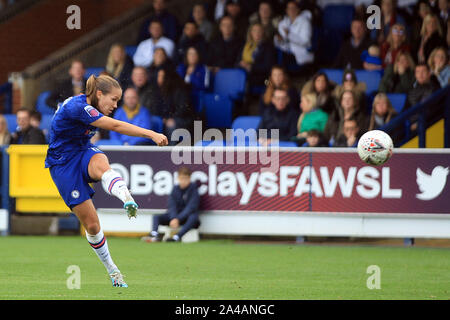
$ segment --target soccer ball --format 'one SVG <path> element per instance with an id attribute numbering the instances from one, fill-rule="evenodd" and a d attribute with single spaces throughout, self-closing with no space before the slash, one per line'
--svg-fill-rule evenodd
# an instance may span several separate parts
<path id="1" fill-rule="evenodd" d="M 371 130 L 362 135 L 359 140 L 357 148 L 359 157 L 363 161 L 368 164 L 375 165 L 381 165 L 385 163 L 392 155 L 393 151 L 393 142 L 390 136 L 386 133 L 382 131 L 378 130 Z"/>

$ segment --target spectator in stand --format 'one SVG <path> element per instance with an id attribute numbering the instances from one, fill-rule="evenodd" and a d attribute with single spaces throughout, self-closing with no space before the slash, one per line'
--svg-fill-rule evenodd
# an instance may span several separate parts
<path id="1" fill-rule="evenodd" d="M 69 97 L 77 95 L 85 91 L 85 87 L 86 79 L 84 78 L 85 72 L 84 64 L 79 60 L 73 60 L 70 67 L 69 72 L 70 78 L 62 81 L 55 86 L 46 100 L 46 104 L 53 108 L 57 110 L 58 104 L 62 102 Z"/>
<path id="2" fill-rule="evenodd" d="M 328 147 L 328 145 L 324 139 L 323 134 L 319 131 L 314 129 L 309 131 L 308 130 L 306 137 L 306 142 L 302 145 L 300 146 L 305 147 Z"/>
<path id="3" fill-rule="evenodd" d="M 114 119 L 126 122 L 146 129 L 151 130 L 151 117 L 150 113 L 146 107 L 140 105 L 137 90 L 131 87 L 126 89 L 123 95 L 123 101 L 124 103 L 122 107 L 118 108 L 114 115 Z M 115 139 L 121 141 L 125 145 L 143 145 L 148 144 L 149 140 L 141 137 L 134 137 L 125 135 L 112 131 L 111 130 L 110 135 L 110 139 Z"/>
<path id="4" fill-rule="evenodd" d="M 263 85 L 269 74 L 273 65 L 276 63 L 276 52 L 271 41 L 266 41 L 264 38 L 264 30 L 262 24 L 256 23 L 249 27 L 247 36 L 247 40 L 242 50 L 241 57 L 241 61 L 239 62 L 239 66 L 248 72 L 248 84 L 251 86 L 259 86 Z"/>
<path id="5" fill-rule="evenodd" d="M 441 47 L 447 48 L 447 45 L 443 35 L 442 29 L 437 17 L 434 15 L 427 15 L 424 19 L 421 31 L 421 35 L 420 42 L 417 52 L 417 61 L 420 63 L 426 63 L 432 51 L 437 47 L 443 46 Z"/>
<path id="6" fill-rule="evenodd" d="M 158 232 L 159 225 L 167 225 L 176 233 L 165 241 L 172 242 L 179 242 L 186 233 L 193 228 L 197 228 L 200 226 L 199 215 L 198 211 L 200 202 L 200 197 L 198 191 L 198 187 L 196 183 L 191 181 L 191 170 L 186 167 L 182 167 L 177 170 L 178 184 L 174 186 L 168 200 L 168 209 L 166 213 L 161 215 L 156 214 L 153 218 L 153 228 L 150 234 L 150 237 L 143 237 L 142 240 L 148 242 L 158 242 L 162 240 L 161 236 Z"/>
<path id="7" fill-rule="evenodd" d="M 371 35 L 372 40 L 381 45 L 385 42 L 390 32 L 391 27 L 396 24 L 400 24 L 406 27 L 406 22 L 403 16 L 398 13 L 397 8 L 397 0 L 381 0 L 381 29 L 376 29 L 372 30 Z"/>
<path id="8" fill-rule="evenodd" d="M 5 117 L 1 114 L 0 115 L 0 146 L 2 146 L 9 145 L 11 138 L 11 136 L 9 132 L 7 122 Z"/>
<path id="9" fill-rule="evenodd" d="M 151 22 L 148 29 L 151 36 L 152 37 L 139 43 L 139 44 L 135 53 L 133 59 L 135 66 L 142 66 L 146 68 L 150 66 L 153 60 L 153 56 L 155 48 L 160 47 L 164 48 L 168 56 L 171 58 L 173 57 L 175 48 L 174 42 L 170 39 L 163 36 L 163 24 L 159 21 L 156 20 Z"/>
<path id="10" fill-rule="evenodd" d="M 375 97 L 373 103 L 371 116 L 370 117 L 368 130 L 374 130 L 379 128 L 383 126 L 393 119 L 397 114 L 390 101 L 385 93 L 378 93 Z"/>
<path id="11" fill-rule="evenodd" d="M 160 47 L 159 48 L 155 48 L 154 54 L 154 58 L 152 63 L 149 67 L 147 71 L 148 71 L 148 74 L 149 82 L 152 83 L 156 81 L 159 70 L 164 69 L 173 69 L 175 68 L 173 63 L 171 59 L 168 57 L 166 52 L 164 48 Z"/>
<path id="12" fill-rule="evenodd" d="M 35 128 L 31 126 L 30 120 L 31 114 L 30 110 L 24 108 L 20 108 L 17 113 L 17 122 L 18 130 L 11 134 L 11 139 L 10 144 L 46 144 L 45 134 L 39 128 Z"/>
<path id="13" fill-rule="evenodd" d="M 220 21 L 219 27 L 220 29 L 220 35 L 211 40 L 208 60 L 208 64 L 213 72 L 216 72 L 223 68 L 234 68 L 239 58 L 239 55 L 243 46 L 243 40 L 235 35 L 235 26 L 232 17 L 225 16 Z"/>
<path id="14" fill-rule="evenodd" d="M 132 73 L 131 78 L 132 82 L 131 87 L 135 88 L 137 91 L 139 98 L 140 104 L 145 106 L 147 105 L 143 100 L 145 93 L 149 90 L 150 86 L 150 84 L 148 80 L 148 75 L 147 70 L 143 67 L 134 67 Z"/>
<path id="15" fill-rule="evenodd" d="M 385 68 L 389 65 L 394 63 L 396 56 L 399 52 L 409 52 L 410 48 L 406 41 L 405 26 L 398 24 L 394 24 L 390 30 L 389 36 L 387 37 L 386 41 L 382 44 L 381 49 L 381 58 L 383 62 L 383 68 Z"/>
<path id="16" fill-rule="evenodd" d="M 257 23 L 259 23 L 263 26 L 265 39 L 272 41 L 276 35 L 278 26 L 280 19 L 275 17 L 273 11 L 270 1 L 262 1 L 259 5 L 258 11 L 254 13 L 249 17 L 249 21 L 250 25 Z"/>
<path id="17" fill-rule="evenodd" d="M 415 82 L 412 89 L 408 93 L 406 107 L 408 108 L 413 106 L 425 100 L 434 92 L 440 88 L 439 82 L 436 78 L 431 72 L 428 65 L 424 63 L 419 63 L 415 68 Z"/>
<path id="18" fill-rule="evenodd" d="M 130 85 L 131 81 L 131 75 L 134 65 L 132 59 L 126 54 L 125 47 L 120 44 L 115 44 L 111 46 L 107 59 L 106 68 L 105 68 L 108 73 L 118 81 L 122 88 L 126 88 Z"/>
<path id="19" fill-rule="evenodd" d="M 441 27 L 444 32 L 444 37 L 447 37 L 447 25 L 449 21 L 450 9 L 449 1 L 447 0 L 438 0 L 438 2 L 439 12 L 437 13 L 441 26 Z"/>
<path id="20" fill-rule="evenodd" d="M 428 60 L 428 65 L 430 69 L 432 74 L 437 78 L 442 88 L 446 87 L 450 82 L 450 72 L 449 57 L 447 51 L 444 47 L 437 47 L 432 51 Z"/>
<path id="21" fill-rule="evenodd" d="M 364 110 L 366 103 L 366 93 L 365 95 L 366 88 L 366 84 L 363 82 L 358 82 L 356 76 L 355 72 L 352 70 L 344 70 L 342 85 L 337 85 L 333 91 L 333 95 L 336 100 L 340 100 L 344 91 L 351 90 L 354 94 L 357 100 L 356 103 L 359 106 Z"/>
<path id="22" fill-rule="evenodd" d="M 287 90 L 279 88 L 274 90 L 271 104 L 264 112 L 258 129 L 263 129 L 267 129 L 266 134 L 261 134 L 259 130 L 258 131 L 258 142 L 264 146 L 277 142 L 277 140 L 282 141 L 288 141 L 297 134 L 297 129 L 298 111 L 288 107 L 289 103 L 289 96 Z M 278 137 L 272 136 L 272 129 L 278 129 Z"/>
<path id="23" fill-rule="evenodd" d="M 228 0 L 226 4 L 225 11 L 225 15 L 231 17 L 234 21 L 235 28 L 240 32 L 246 32 L 244 31 L 248 29 L 248 18 L 243 10 L 241 0 Z"/>
<path id="24" fill-rule="evenodd" d="M 278 33 L 274 39 L 275 46 L 281 50 L 283 54 L 283 62 L 286 66 L 295 63 L 300 66 L 313 63 L 314 59 L 314 53 L 310 51 L 312 44 L 312 36 L 313 32 L 312 27 L 312 13 L 308 10 L 300 11 L 299 4 L 295 1 L 288 1 L 286 8 L 286 16 L 281 21 L 278 26 Z"/>
<path id="25" fill-rule="evenodd" d="M 167 11 L 166 6 L 166 0 L 153 0 L 153 6 L 154 12 L 152 16 L 146 20 L 144 22 L 141 26 L 139 34 L 137 43 L 140 43 L 145 40 L 149 38 L 148 30 L 151 22 L 156 20 L 161 22 L 164 32 L 164 36 L 170 39 L 174 42 L 178 41 L 178 37 L 180 30 L 179 24 L 176 17 Z"/>
<path id="26" fill-rule="evenodd" d="M 335 109 L 335 101 L 332 95 L 332 93 L 336 85 L 330 81 L 325 73 L 321 72 L 317 72 L 312 78 L 312 79 L 306 82 L 301 91 L 302 96 L 307 94 L 312 93 L 316 94 L 317 98 L 317 107 L 329 114 Z"/>
<path id="27" fill-rule="evenodd" d="M 431 8 L 427 0 L 419 0 L 414 9 L 413 17 L 412 33 L 410 42 L 413 44 L 413 48 L 417 48 L 419 47 L 420 39 L 420 34 L 423 23 L 424 18 L 428 15 L 432 13 Z"/>
<path id="28" fill-rule="evenodd" d="M 199 31 L 197 24 L 193 21 L 187 21 L 184 27 L 183 33 L 178 43 L 177 48 L 177 52 L 175 61 L 178 63 L 182 62 L 186 54 L 187 49 L 190 47 L 196 47 L 199 52 L 207 52 L 207 44 L 203 36 Z"/>
<path id="29" fill-rule="evenodd" d="M 307 93 L 301 97 L 300 107 L 302 111 L 298 119 L 297 126 L 298 131 L 297 135 L 290 139 L 297 141 L 299 145 L 302 145 L 306 140 L 307 135 L 310 130 L 318 130 L 319 132 L 323 132 L 327 123 L 328 118 L 328 114 L 319 108 L 317 106 L 317 98 L 316 94 L 312 93 Z"/>
<path id="30" fill-rule="evenodd" d="M 208 43 L 212 38 L 214 30 L 214 24 L 210 21 L 208 19 L 206 14 L 206 10 L 204 4 L 195 4 L 192 10 L 192 17 L 196 24 L 197 24 L 199 31 L 203 36 Z"/>
<path id="31" fill-rule="evenodd" d="M 386 93 L 407 93 L 412 88 L 415 81 L 415 77 L 414 73 L 415 65 L 413 60 L 410 54 L 406 52 L 399 52 L 396 56 L 394 64 L 391 64 L 386 67 L 383 77 L 380 82 L 379 88 L 379 92 Z"/>
<path id="32" fill-rule="evenodd" d="M 42 119 L 42 116 L 40 112 L 33 110 L 34 111 L 30 111 L 30 125 L 35 128 L 40 128 L 41 123 Z"/>
<path id="33" fill-rule="evenodd" d="M 164 131 L 169 140 L 169 144 L 173 145 L 177 143 L 171 140 L 172 132 L 178 128 L 183 128 L 192 131 L 193 127 L 194 116 L 189 91 L 183 80 L 176 72 L 169 69 L 161 69 L 158 74 L 156 83 L 152 83 L 150 88 L 144 96 L 145 106 L 149 109 L 151 114 L 159 116 L 163 119 L 164 127 Z"/>
<path id="34" fill-rule="evenodd" d="M 324 135 L 327 141 L 333 146 L 337 138 L 343 134 L 343 127 L 344 121 L 351 118 L 355 118 L 358 123 L 358 127 L 364 131 L 368 127 L 368 123 L 367 116 L 359 104 L 358 106 L 358 101 L 353 90 L 345 90 L 342 94 L 340 98 L 338 106 L 330 115 L 324 130 Z"/>
<path id="35" fill-rule="evenodd" d="M 356 148 L 358 144 L 358 141 L 361 135 L 359 126 L 358 122 L 354 117 L 350 117 L 349 119 L 344 120 L 343 127 L 343 134 L 339 135 L 334 144 L 333 147 L 347 147 Z"/>
<path id="36" fill-rule="evenodd" d="M 371 45 L 368 49 L 368 50 L 363 52 L 361 58 L 363 62 L 363 66 L 364 70 L 371 71 L 377 71 L 381 73 L 379 74 L 383 74 L 383 70 L 382 61 L 380 57 L 380 50 L 378 46 L 376 45 Z"/>
<path id="37" fill-rule="evenodd" d="M 217 0 L 215 5 L 214 8 L 213 16 L 215 21 L 219 22 L 225 15 L 226 11 L 225 11 L 228 0 Z"/>
<path id="38" fill-rule="evenodd" d="M 265 110 L 269 108 L 272 102 L 273 93 L 277 89 L 282 89 L 287 90 L 289 98 L 288 108 L 295 110 L 297 110 L 300 102 L 298 93 L 294 86 L 292 86 L 290 81 L 289 76 L 286 72 L 283 67 L 276 65 L 272 67 L 270 76 L 268 80 L 266 80 L 266 89 L 261 99 L 260 104 L 259 113 L 261 116 L 264 114 Z"/>
<path id="39" fill-rule="evenodd" d="M 186 84 L 190 85 L 191 91 L 191 95 L 192 101 L 196 109 L 199 110 L 200 105 L 201 93 L 209 89 L 210 81 L 210 72 L 208 68 L 202 63 L 198 49 L 194 47 L 191 47 L 187 49 L 185 57 L 184 62 L 177 66 L 177 72 Z"/>
<path id="40" fill-rule="evenodd" d="M 334 66 L 335 68 L 344 69 L 348 68 L 351 69 L 363 69 L 363 61 L 361 60 L 361 56 L 364 51 L 368 49 L 371 43 L 370 39 L 367 36 L 367 29 L 365 21 L 356 19 L 351 22 L 351 38 L 343 42 L 340 49 L 337 59 L 335 61 Z"/>

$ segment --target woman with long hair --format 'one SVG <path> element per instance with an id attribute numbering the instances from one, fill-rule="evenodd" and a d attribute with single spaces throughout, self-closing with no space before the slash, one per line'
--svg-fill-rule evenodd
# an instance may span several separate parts
<path id="1" fill-rule="evenodd" d="M 106 68 L 105 67 L 106 72 L 118 81 L 122 88 L 126 88 L 131 82 L 131 75 L 134 65 L 132 59 L 126 54 L 125 47 L 120 44 L 115 44 L 111 46 L 107 59 Z"/>
<path id="2" fill-rule="evenodd" d="M 429 14 L 424 18 L 420 34 L 421 36 L 419 46 L 417 50 L 417 61 L 420 63 L 426 63 L 432 51 L 437 47 L 441 46 L 445 48 L 448 46 L 444 38 L 444 34 L 441 27 L 439 20 L 434 14 Z"/>
<path id="3" fill-rule="evenodd" d="M 442 88 L 446 87 L 450 82 L 450 71 L 449 58 L 447 50 L 443 47 L 437 47 L 432 51 L 428 60 L 428 64 L 432 73 L 436 76 Z"/>
<path id="4" fill-rule="evenodd" d="M 385 93 L 407 93 L 412 88 L 415 81 L 415 64 L 410 54 L 406 52 L 399 52 L 396 57 L 394 64 L 388 65 L 380 82 L 379 91 Z"/>
<path id="5" fill-rule="evenodd" d="M 381 49 L 381 57 L 383 64 L 382 63 L 383 68 L 389 65 L 394 63 L 396 56 L 399 52 L 409 52 L 410 48 L 406 40 L 407 39 L 406 35 L 406 31 L 404 26 L 400 24 L 396 24 L 391 27 L 388 37 L 386 41 L 382 44 Z"/>
<path id="6" fill-rule="evenodd" d="M 9 132 L 7 123 L 6 118 L 2 115 L 0 113 L 0 146 L 9 145 L 11 137 Z"/>
<path id="7" fill-rule="evenodd" d="M 93 182 L 101 182 L 107 193 L 121 200 L 129 218 L 136 217 L 138 206 L 131 195 L 124 180 L 119 173 L 111 168 L 107 156 L 100 150 L 91 144 L 90 140 L 98 129 L 110 130 L 127 135 L 152 139 L 158 146 L 168 145 L 167 136 L 108 117 L 117 107 L 117 102 L 121 99 L 122 89 L 118 81 L 107 75 L 96 77 L 92 74 L 87 81 L 85 93 L 66 99 L 56 112 L 51 123 L 49 145 L 44 167 L 49 168 L 51 176 L 61 196 L 67 205 L 80 221 L 86 232 L 86 236 L 89 243 L 106 268 L 114 287 L 128 287 L 120 271 L 113 261 L 110 255 L 107 242 L 102 230 L 92 198 L 94 191 L 89 184 Z"/>
<path id="8" fill-rule="evenodd" d="M 374 98 L 372 108 L 372 112 L 370 117 L 368 130 L 374 130 L 379 128 L 386 124 L 394 118 L 397 114 L 390 101 L 385 93 L 378 93 Z"/>
<path id="9" fill-rule="evenodd" d="M 328 79 L 328 76 L 323 72 L 317 72 L 312 78 L 312 79 L 306 82 L 301 91 L 302 96 L 309 93 L 314 93 L 317 97 L 317 107 L 329 114 L 335 109 L 335 104 L 334 99 L 332 95 L 334 89 L 336 85 Z"/>

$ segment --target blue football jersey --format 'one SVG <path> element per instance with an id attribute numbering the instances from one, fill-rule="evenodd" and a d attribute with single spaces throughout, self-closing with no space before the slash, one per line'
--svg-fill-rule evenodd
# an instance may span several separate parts
<path id="1" fill-rule="evenodd" d="M 87 149 L 93 145 L 89 141 L 98 129 L 90 124 L 104 116 L 97 109 L 87 103 L 86 99 L 86 95 L 82 94 L 77 96 L 71 97 L 65 100 L 55 113 L 52 120 L 49 136 L 49 146 L 45 163 L 46 168 L 58 164 L 62 164 L 67 162 L 76 154 Z"/>

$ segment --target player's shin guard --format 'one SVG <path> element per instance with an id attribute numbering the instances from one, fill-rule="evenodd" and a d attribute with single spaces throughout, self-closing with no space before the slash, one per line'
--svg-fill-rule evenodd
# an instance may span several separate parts
<path id="1" fill-rule="evenodd" d="M 120 199 L 124 203 L 134 201 L 125 183 L 120 174 L 112 169 L 106 171 L 102 176 L 102 184 L 107 193 L 111 195 L 115 196 Z"/>
<path id="2" fill-rule="evenodd" d="M 86 237 L 89 243 L 95 252 L 106 268 L 109 274 L 117 270 L 118 271 L 117 267 L 114 263 L 112 259 L 109 251 L 107 242 L 102 230 L 98 234 L 94 235 L 89 235 L 86 230 Z"/>

